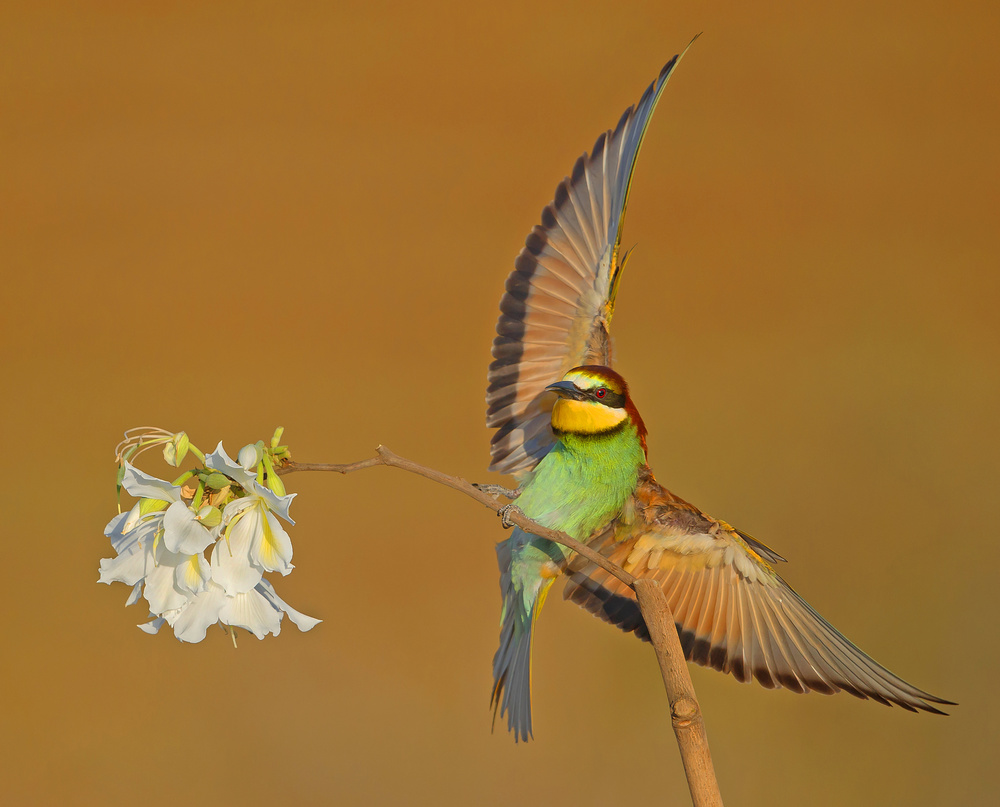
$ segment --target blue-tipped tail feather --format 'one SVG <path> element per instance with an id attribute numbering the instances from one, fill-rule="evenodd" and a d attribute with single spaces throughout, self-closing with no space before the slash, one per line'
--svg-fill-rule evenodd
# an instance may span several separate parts
<path id="1" fill-rule="evenodd" d="M 493 659 L 494 684 L 491 699 L 495 723 L 498 710 L 501 717 L 507 716 L 508 730 L 514 734 L 516 741 L 526 741 L 532 737 L 531 702 L 531 658 L 532 628 L 554 578 L 542 574 L 543 567 L 554 563 L 549 553 L 559 549 L 550 542 L 531 538 L 516 528 L 511 538 L 497 545 L 498 564 L 501 572 L 500 583 L 503 604 L 499 647 Z"/>
<path id="2" fill-rule="evenodd" d="M 533 606 L 532 612 L 523 623 L 514 613 L 514 608 L 508 608 L 501 627 L 500 644 L 493 661 L 494 685 L 491 698 L 491 705 L 494 711 L 494 726 L 498 709 L 501 717 L 506 713 L 509 730 L 515 735 L 515 741 L 532 738 L 531 707 L 531 672 L 530 667 L 531 633 L 535 610 Z"/>

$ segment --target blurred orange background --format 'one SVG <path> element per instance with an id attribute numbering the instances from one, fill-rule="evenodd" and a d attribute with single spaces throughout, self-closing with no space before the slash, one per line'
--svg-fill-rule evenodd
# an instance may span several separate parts
<path id="1" fill-rule="evenodd" d="M 622 286 L 615 323 L 618 363 L 651 430 L 650 463 L 670 489 L 768 543 L 791 560 L 781 572 L 821 613 L 877 659 L 918 686 L 961 703 L 948 718 L 910 714 L 848 697 L 792 696 L 693 667 L 723 794 L 729 804 L 979 804 L 995 799 L 998 540 L 996 522 L 1000 396 L 1000 97 L 1000 5 L 989 3 L 704 4 L 700 3 L 159 4 L 31 2 L 0 11 L 0 260 L 3 266 L 4 478 L 8 579 L 0 725 L 3 804 L 512 804 L 684 803 L 688 797 L 652 650 L 555 597 L 542 616 L 534 648 L 535 741 L 517 746 L 502 728 L 490 734 L 490 664 L 498 636 L 499 600 L 493 545 L 505 535 L 492 513 L 432 483 L 382 468 L 350 476 L 291 475 L 296 573 L 275 583 L 290 604 L 326 621 L 310 633 L 231 642 L 218 630 L 197 646 L 139 632 L 146 610 L 123 607 L 128 588 L 96 586 L 98 560 L 112 553 L 101 530 L 115 512 L 113 448 L 126 427 L 148 424 L 184 431 L 204 450 L 223 439 L 231 453 L 281 426 L 297 460 L 341 462 L 370 457 L 376 444 L 468 479 L 489 481 L 484 381 L 503 278 L 559 180 L 696 32 L 704 31 L 668 86 L 640 156 L 623 243 L 638 244 Z M 170 471 L 148 454 L 140 466 L 163 477 Z"/>

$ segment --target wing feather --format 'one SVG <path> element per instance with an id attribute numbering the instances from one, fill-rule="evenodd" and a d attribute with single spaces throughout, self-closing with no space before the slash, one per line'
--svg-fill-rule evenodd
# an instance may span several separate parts
<path id="1" fill-rule="evenodd" d="M 754 678 L 767 688 L 784 687 L 796 692 L 816 691 L 829 694 L 839 691 L 908 709 L 940 713 L 932 704 L 950 704 L 902 680 L 855 646 L 791 589 L 750 541 L 724 523 L 715 521 L 668 493 L 648 475 L 639 484 L 632 523 L 618 522 L 590 545 L 636 576 L 653 577 L 662 585 L 688 659 L 733 675 L 742 682 Z M 569 581 L 565 596 L 612 623 L 647 640 L 649 635 L 631 589 L 603 570 L 576 557 L 568 566 Z"/>
<path id="2" fill-rule="evenodd" d="M 600 135 L 589 155 L 585 153 L 575 162 L 572 173 L 558 185 L 553 200 L 542 212 L 541 225 L 533 227 L 506 283 L 488 377 L 487 426 L 496 429 L 491 446 L 491 469 L 520 476 L 531 470 L 551 447 L 554 438 L 549 427 L 552 399 L 543 389 L 576 365 L 611 363 L 608 327 L 613 312 L 615 289 L 624 262 L 619 260 L 621 233 L 636 159 L 652 114 L 666 84 L 683 53 L 670 60 L 634 107 L 627 108 L 615 128 Z M 544 366 L 547 376 L 537 371 Z"/>

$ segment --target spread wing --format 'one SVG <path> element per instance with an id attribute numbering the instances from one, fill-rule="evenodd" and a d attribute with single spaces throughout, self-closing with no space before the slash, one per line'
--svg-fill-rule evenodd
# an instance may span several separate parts
<path id="1" fill-rule="evenodd" d="M 570 175 L 558 185 L 554 200 L 542 211 L 542 224 L 534 227 L 506 282 L 488 376 L 487 426 L 498 429 L 492 439 L 490 470 L 520 475 L 533 468 L 554 442 L 549 420 L 554 396 L 542 394 L 545 386 L 560 379 L 571 367 L 586 364 L 610 365 L 609 323 L 613 312 L 616 289 L 627 256 L 620 256 L 621 233 L 635 162 L 652 114 L 666 84 L 682 53 L 669 61 L 635 106 L 625 111 L 615 128 L 598 137 L 591 154 L 582 154 Z"/>
<path id="2" fill-rule="evenodd" d="M 767 688 L 785 687 L 796 692 L 815 691 L 830 694 L 841 690 L 886 704 L 896 704 L 911 711 L 941 712 L 928 703 L 951 703 L 922 691 L 887 670 L 849 641 L 786 584 L 768 562 L 779 557 L 770 550 L 670 494 L 649 476 L 638 489 L 634 523 L 617 525 L 590 545 L 635 576 L 656 578 L 661 583 L 679 631 L 686 659 L 733 675 L 742 682 L 755 678 Z M 572 562 L 565 596 L 604 619 L 648 641 L 648 632 L 631 590 L 606 572 L 577 558 Z"/>

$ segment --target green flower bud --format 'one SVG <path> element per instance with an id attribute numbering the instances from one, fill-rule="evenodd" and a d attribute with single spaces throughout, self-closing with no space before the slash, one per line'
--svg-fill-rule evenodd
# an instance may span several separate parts
<path id="1" fill-rule="evenodd" d="M 277 496 L 285 496 L 285 488 L 280 477 L 275 471 L 274 465 L 269 455 L 265 455 L 263 462 L 266 472 L 266 484 Z"/>
<path id="2" fill-rule="evenodd" d="M 231 484 L 231 480 L 223 474 L 218 472 L 213 472 L 204 477 L 204 483 L 206 487 L 214 490 L 219 491 Z"/>
<path id="3" fill-rule="evenodd" d="M 237 459 L 237 463 L 245 469 L 252 472 L 262 460 L 263 454 L 262 447 L 258 444 L 247 445 L 240 449 Z"/>
<path id="4" fill-rule="evenodd" d="M 209 529 L 211 529 L 219 525 L 222 519 L 222 514 L 219 508 L 209 505 L 205 505 L 198 511 L 197 516 L 202 525 Z"/>
<path id="5" fill-rule="evenodd" d="M 190 442 L 186 433 L 182 431 L 173 435 L 172 439 L 165 443 L 163 449 L 164 460 L 170 465 L 178 468 L 188 451 L 190 446 Z"/>

